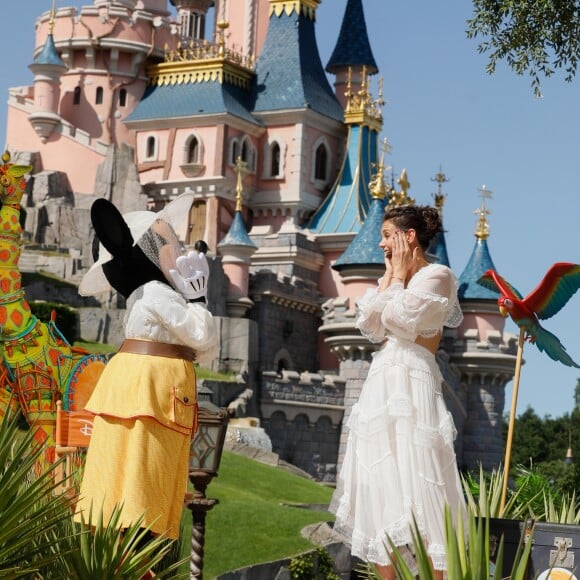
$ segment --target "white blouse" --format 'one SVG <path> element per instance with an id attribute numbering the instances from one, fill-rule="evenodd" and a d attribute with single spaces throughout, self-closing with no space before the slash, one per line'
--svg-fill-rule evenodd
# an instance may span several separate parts
<path id="1" fill-rule="evenodd" d="M 414 275 L 405 288 L 402 282 L 393 283 L 381 293 L 377 288 L 368 290 L 358 303 L 360 313 L 355 325 L 370 342 L 380 343 L 391 334 L 413 342 L 418 336 L 432 337 L 441 331 L 443 326 L 458 327 L 463 318 L 457 295 L 458 286 L 456 277 L 448 267 L 438 264 L 429 264 Z"/>
<path id="2" fill-rule="evenodd" d="M 158 281 L 152 281 L 136 289 L 130 296 L 127 303 L 127 312 L 125 318 L 125 338 L 143 339 L 188 346 L 197 352 L 199 361 L 209 362 L 213 356 L 217 341 L 217 331 L 214 318 L 203 303 L 189 303 L 178 293 L 166 284 Z"/>

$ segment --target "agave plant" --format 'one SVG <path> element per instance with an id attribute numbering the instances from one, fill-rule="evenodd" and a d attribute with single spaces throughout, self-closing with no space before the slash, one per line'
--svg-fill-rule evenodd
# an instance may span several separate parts
<path id="1" fill-rule="evenodd" d="M 32 575 L 53 562 L 55 557 L 50 537 L 53 532 L 70 519 L 70 503 L 68 499 L 54 494 L 55 484 L 51 471 L 35 476 L 34 470 L 44 450 L 34 442 L 32 431 L 21 432 L 18 427 L 19 416 L 6 416 L 0 427 L 0 522 L 0 575 L 16 578 Z"/>
<path id="2" fill-rule="evenodd" d="M 489 518 L 479 518 L 469 510 L 467 517 L 467 531 L 464 527 L 463 519 L 459 518 L 456 528 L 452 520 L 451 512 L 447 506 L 444 513 L 446 534 L 446 547 L 447 577 L 454 580 L 499 580 L 505 577 L 503 573 L 504 538 L 500 539 L 494 563 L 492 561 L 490 543 L 490 529 Z M 425 544 L 415 520 L 411 530 L 417 568 L 417 572 L 412 571 L 394 544 L 389 540 L 393 556 L 393 566 L 396 578 L 402 580 L 434 580 L 435 577 Z M 513 560 L 509 577 L 513 580 L 523 580 L 526 576 L 526 570 L 532 547 L 532 542 L 530 537 L 526 543 L 521 540 Z M 369 565 L 358 571 L 367 579 L 380 579 L 378 572 Z"/>
<path id="3" fill-rule="evenodd" d="M 53 469 L 37 474 L 35 469 L 44 450 L 35 443 L 32 431 L 20 431 L 18 416 L 7 416 L 0 426 L 0 533 L 0 577 L 19 578 L 82 580 L 109 578 L 113 580 L 134 580 L 140 578 L 155 567 L 155 577 L 188 578 L 187 573 L 177 573 L 184 560 L 167 562 L 174 543 L 161 537 L 153 537 L 142 527 L 142 521 L 137 521 L 128 528 L 120 529 L 120 508 L 116 509 L 107 526 L 100 520 L 94 530 L 72 521 L 73 504 L 67 495 L 58 493 L 62 482 L 55 481 Z"/>
<path id="4" fill-rule="evenodd" d="M 172 548 L 173 542 L 159 536 L 152 536 L 147 529 L 143 527 L 142 518 L 134 522 L 127 528 L 120 527 L 121 506 L 116 506 L 108 523 L 104 523 L 100 514 L 95 528 L 91 529 L 85 524 L 75 524 L 69 518 L 69 529 L 64 531 L 67 537 L 74 538 L 77 549 L 70 551 L 66 557 L 62 559 L 61 566 L 65 577 L 71 580 L 83 580 L 93 578 L 106 578 L 112 580 L 132 580 L 144 577 L 155 567 L 155 577 L 188 578 L 188 574 L 178 572 L 178 568 L 183 564 L 184 560 L 175 562 L 161 570 L 157 568 L 158 564 L 165 559 Z"/>

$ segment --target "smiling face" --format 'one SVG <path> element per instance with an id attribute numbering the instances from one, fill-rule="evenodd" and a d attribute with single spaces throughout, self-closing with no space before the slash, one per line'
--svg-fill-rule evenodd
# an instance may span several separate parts
<path id="1" fill-rule="evenodd" d="M 399 229 L 392 220 L 388 220 L 383 223 L 381 230 L 381 240 L 379 246 L 384 252 L 386 257 L 390 259 L 392 254 L 393 234 Z"/>

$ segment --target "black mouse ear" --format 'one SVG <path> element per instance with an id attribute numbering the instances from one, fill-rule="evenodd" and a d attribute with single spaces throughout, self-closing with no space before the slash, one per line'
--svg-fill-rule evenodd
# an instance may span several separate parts
<path id="1" fill-rule="evenodd" d="M 112 256 L 118 256 L 128 253 L 133 245 L 134 241 L 129 227 L 114 204 L 103 198 L 95 200 L 91 208 L 91 219 L 96 235 L 105 248 L 109 251 Z"/>

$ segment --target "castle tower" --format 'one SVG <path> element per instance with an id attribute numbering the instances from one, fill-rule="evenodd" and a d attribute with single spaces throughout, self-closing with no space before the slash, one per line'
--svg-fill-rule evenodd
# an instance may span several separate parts
<path id="1" fill-rule="evenodd" d="M 497 304 L 498 294 L 477 284 L 477 280 L 489 269 L 495 269 L 488 247 L 489 228 L 487 217 L 486 201 L 492 193 L 483 186 L 481 190 L 482 203 L 477 211 L 478 219 L 475 235 L 476 242 L 468 263 L 459 278 L 459 297 L 464 316 L 463 324 L 454 332 L 450 361 L 460 373 L 460 383 L 456 399 L 457 404 L 463 406 L 461 416 L 470 418 L 461 425 L 456 425 L 463 440 L 463 451 L 461 465 L 466 468 L 477 468 L 480 462 L 485 470 L 496 467 L 503 461 L 504 451 L 502 432 L 502 418 L 505 402 L 505 385 L 513 378 L 517 347 L 517 336 L 504 332 L 505 320 L 499 312 Z"/>
<path id="2" fill-rule="evenodd" d="M 345 107 L 347 98 L 346 93 L 348 84 L 352 84 L 353 89 L 357 91 L 365 80 L 361 74 L 363 66 L 368 74 L 375 74 L 378 70 L 372 51 L 368 36 L 362 3 L 362 0 L 348 0 L 345 11 L 338 39 L 332 54 L 326 67 L 326 71 L 335 75 L 335 92 L 341 104 Z M 349 69 L 353 71 L 352 76 L 349 78 Z"/>
<path id="3" fill-rule="evenodd" d="M 61 124 L 62 120 L 59 114 L 60 88 L 60 78 L 66 72 L 67 68 L 57 52 L 54 42 L 53 34 L 54 22 L 54 6 L 50 16 L 48 35 L 42 49 L 37 55 L 29 68 L 34 75 L 34 111 L 28 115 L 28 119 L 43 143 L 45 143 L 57 126 Z"/>
<path id="4" fill-rule="evenodd" d="M 242 215 L 242 197 L 243 189 L 242 185 L 243 163 L 239 157 L 237 166 L 238 174 L 236 192 L 236 206 L 234 218 L 227 234 L 217 245 L 218 250 L 222 257 L 224 272 L 228 279 L 228 290 L 226 299 L 227 315 L 234 318 L 243 318 L 248 309 L 253 306 L 252 300 L 248 298 L 249 280 L 249 271 L 250 259 L 257 249 L 256 244 L 249 238 Z"/>
<path id="5" fill-rule="evenodd" d="M 179 35 L 182 42 L 192 41 L 197 41 L 205 39 L 205 33 L 207 13 L 209 8 L 214 6 L 214 0 L 170 0 L 172 5 L 176 7 L 179 23 Z"/>

